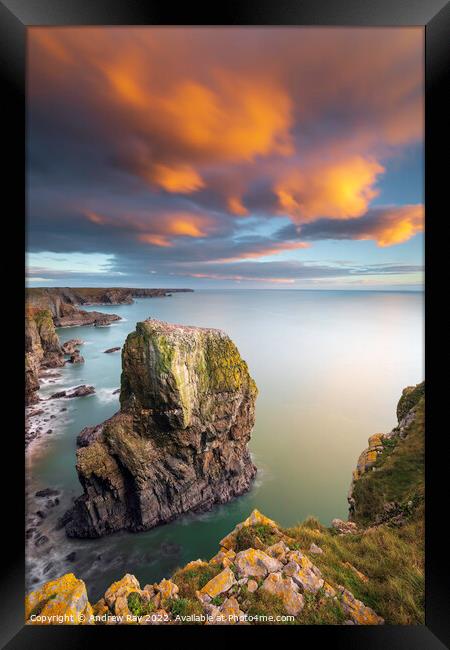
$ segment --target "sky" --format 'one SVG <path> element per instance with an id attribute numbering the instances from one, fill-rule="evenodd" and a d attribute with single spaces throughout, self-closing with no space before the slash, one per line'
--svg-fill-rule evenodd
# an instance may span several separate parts
<path id="1" fill-rule="evenodd" d="M 28 31 L 27 104 L 27 285 L 32 286 L 99 286 L 221 288 L 423 290 L 424 179 L 423 174 L 424 103 L 423 28 L 226 28 L 32 27 Z"/>

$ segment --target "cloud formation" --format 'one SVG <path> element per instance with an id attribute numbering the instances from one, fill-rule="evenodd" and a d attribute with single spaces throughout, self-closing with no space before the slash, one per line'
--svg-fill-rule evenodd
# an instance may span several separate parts
<path id="1" fill-rule="evenodd" d="M 300 255 L 321 240 L 371 240 L 383 248 L 406 242 L 423 230 L 423 206 L 413 203 L 406 190 L 396 206 L 382 199 L 392 161 L 402 161 L 423 139 L 423 35 L 421 29 L 214 28 L 30 28 L 28 56 L 28 184 L 29 248 L 34 251 L 81 251 L 111 254 L 118 273 L 140 260 L 143 275 L 150 266 L 162 271 L 182 265 L 188 277 L 204 277 L 203 263 L 232 266 L 243 260 L 259 264 Z M 273 280 L 287 283 L 296 278 L 294 267 L 285 267 L 290 274 Z M 216 276 L 242 277 L 240 271 L 216 271 Z M 253 266 L 245 266 L 241 271 L 253 273 Z"/>

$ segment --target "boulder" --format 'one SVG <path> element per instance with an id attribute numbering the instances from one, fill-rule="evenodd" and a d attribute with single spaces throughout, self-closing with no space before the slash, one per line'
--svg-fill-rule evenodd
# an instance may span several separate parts
<path id="1" fill-rule="evenodd" d="M 340 534 L 358 534 L 358 526 L 354 522 L 348 521 L 344 521 L 338 518 L 332 519 L 331 526 Z"/>
<path id="2" fill-rule="evenodd" d="M 221 594 L 227 591 L 235 584 L 236 580 L 234 574 L 228 566 L 223 571 L 209 581 L 200 591 L 201 594 L 206 594 L 212 598 Z"/>
<path id="3" fill-rule="evenodd" d="M 161 599 L 164 600 L 177 597 L 179 589 L 177 585 L 170 580 L 164 579 L 156 586 L 157 591 L 161 594 Z"/>
<path id="4" fill-rule="evenodd" d="M 314 543 L 311 543 L 309 550 L 310 553 L 317 554 L 323 554 L 323 549 L 318 546 Z"/>
<path id="5" fill-rule="evenodd" d="M 85 363 L 84 362 L 84 357 L 81 355 L 79 350 L 75 350 L 71 355 L 69 361 L 68 359 L 68 363 L 75 364 Z"/>
<path id="6" fill-rule="evenodd" d="M 289 577 L 284 577 L 279 573 L 271 573 L 265 580 L 261 588 L 266 591 L 282 599 L 285 610 L 289 615 L 296 616 L 300 613 L 304 606 L 304 599 L 302 595 L 298 593 L 298 589 L 293 580 Z"/>
<path id="7" fill-rule="evenodd" d="M 341 596 L 341 604 L 345 612 L 355 624 L 362 625 L 380 625 L 384 624 L 384 619 L 377 615 L 371 608 L 366 606 L 363 602 L 356 599 L 351 592 L 350 592 L 342 586 L 337 586 Z"/>
<path id="8" fill-rule="evenodd" d="M 70 339 L 62 344 L 62 349 L 65 355 L 71 355 L 75 352 L 76 348 L 84 343 L 84 341 L 80 339 Z"/>
<path id="9" fill-rule="evenodd" d="M 235 565 L 240 575 L 247 577 L 259 577 L 264 578 L 269 573 L 280 571 L 283 566 L 281 562 L 260 550 L 251 548 L 240 552 L 236 556 L 235 561 Z"/>
<path id="10" fill-rule="evenodd" d="M 88 396 L 95 393 L 95 388 L 92 386 L 82 385 L 73 389 L 70 393 L 66 393 L 65 396 L 67 398 L 71 398 Z"/>
<path id="11" fill-rule="evenodd" d="M 25 605 L 25 616 L 27 624 L 43 624 L 47 625 L 62 624 L 66 625 L 75 624 L 91 624 L 92 608 L 89 602 L 84 582 L 76 578 L 71 572 L 57 579 L 46 583 L 26 596 Z"/>

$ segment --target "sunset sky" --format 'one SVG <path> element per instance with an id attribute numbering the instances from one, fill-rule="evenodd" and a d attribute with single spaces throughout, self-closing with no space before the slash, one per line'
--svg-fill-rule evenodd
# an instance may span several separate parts
<path id="1" fill-rule="evenodd" d="M 348 289 L 422 289 L 423 276 L 423 28 L 32 28 L 28 30 L 27 282 L 31 286 L 144 286 L 209 288 Z"/>

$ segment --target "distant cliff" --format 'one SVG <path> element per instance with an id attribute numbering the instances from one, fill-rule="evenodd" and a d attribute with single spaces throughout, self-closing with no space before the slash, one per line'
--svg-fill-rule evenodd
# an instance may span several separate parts
<path id="1" fill-rule="evenodd" d="M 49 288 L 26 288 L 26 303 L 30 306 L 51 311 L 55 326 L 60 327 L 91 325 L 103 326 L 120 319 L 118 315 L 78 309 L 80 305 L 108 305 L 131 304 L 134 297 L 159 297 L 168 296 L 176 292 L 190 292 L 192 289 L 182 289 L 112 288 L 72 288 L 53 287 Z"/>
<path id="2" fill-rule="evenodd" d="M 122 353 L 120 412 L 90 433 L 88 444 L 77 451 L 77 469 L 84 492 L 67 516 L 67 532 L 70 536 L 93 537 L 104 535 L 124 528 L 135 531 L 148 529 L 171 520 L 189 510 L 208 510 L 216 503 L 224 503 L 248 490 L 256 471 L 247 448 L 253 426 L 257 388 L 235 345 L 226 334 L 218 330 L 174 325 L 151 319 L 137 324 L 136 330 L 127 337 Z"/>
<path id="3" fill-rule="evenodd" d="M 47 309 L 43 309 L 28 307 L 25 314 L 25 398 L 26 404 L 32 404 L 38 402 L 37 391 L 39 387 L 39 374 L 42 369 L 60 367 L 64 365 L 64 354 L 55 329 L 51 312 Z"/>

